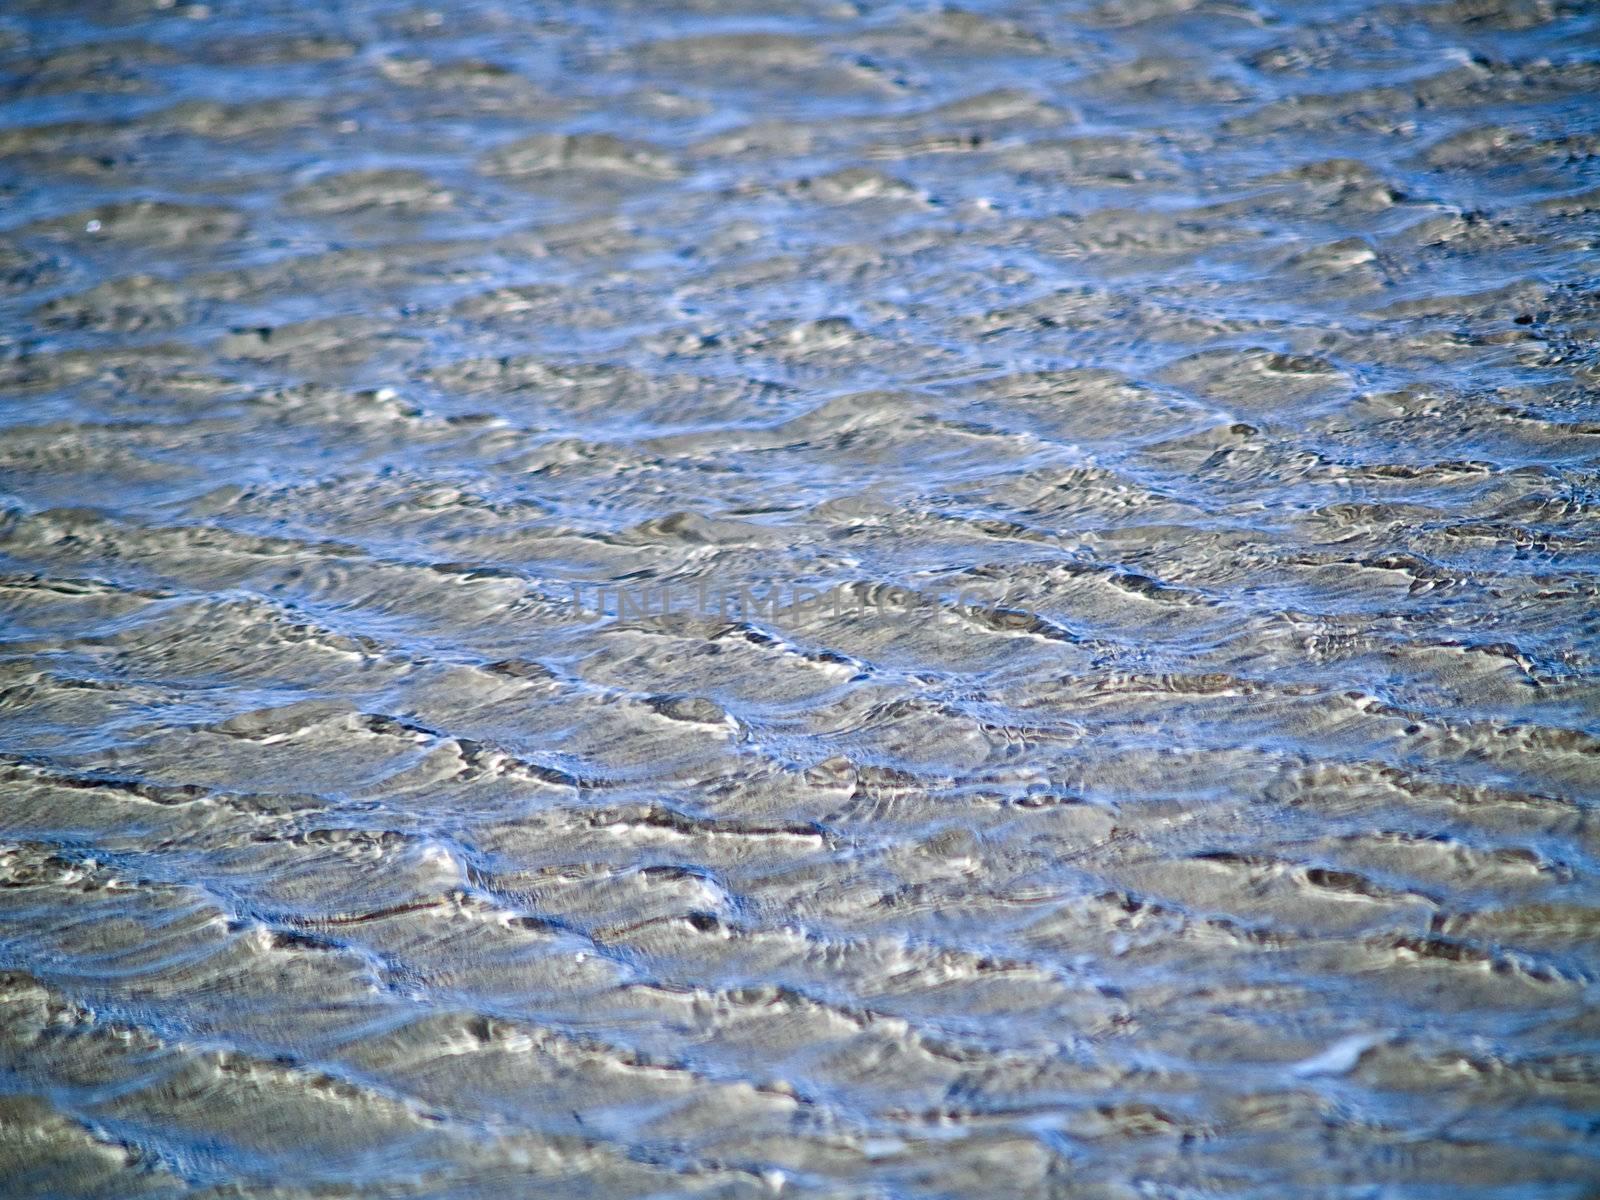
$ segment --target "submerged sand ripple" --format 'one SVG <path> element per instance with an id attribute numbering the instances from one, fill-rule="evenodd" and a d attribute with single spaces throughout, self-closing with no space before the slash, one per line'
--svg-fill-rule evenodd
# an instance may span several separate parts
<path id="1" fill-rule="evenodd" d="M 156 5 L 14 3 L 0 26 L 0 894 L 0 1181 L 12 1196 L 812 1197 L 1585 1196 L 1598 1183 L 1600 852 L 1600 392 L 1600 10 L 1562 2 L 779 4 Z M 574 603 L 573 583 L 764 591 L 771 582 L 841 588 L 866 610 L 595 615 Z M 900 595 L 944 599 L 908 618 L 880 607 Z"/>

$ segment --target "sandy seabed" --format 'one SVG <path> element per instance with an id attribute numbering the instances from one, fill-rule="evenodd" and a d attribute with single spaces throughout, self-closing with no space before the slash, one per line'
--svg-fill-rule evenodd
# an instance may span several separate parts
<path id="1" fill-rule="evenodd" d="M 11 1 L 0 16 L 0 1196 L 571 1198 L 1582 1200 L 1600 1182 L 1600 6 L 1578 0 L 775 3 L 151 3 Z M 596 589 L 819 589 L 863 604 L 787 611 L 587 611 L 573 595 Z M 973 594 L 1005 604 L 882 603 Z"/>

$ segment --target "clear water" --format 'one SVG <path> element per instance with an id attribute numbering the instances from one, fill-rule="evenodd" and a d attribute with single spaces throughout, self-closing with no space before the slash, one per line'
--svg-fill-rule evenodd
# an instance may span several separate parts
<path id="1" fill-rule="evenodd" d="M 0 1183 L 6 1196 L 781 1197 L 1577 1197 L 1595 1195 L 1600 1102 L 1600 670 L 1600 9 L 1581 0 L 1395 2 L 869 3 L 349 4 L 11 1 L 0 13 Z M 916 599 L 910 610 L 587 612 L 572 597 L 578 583 L 696 592 L 802 586 Z"/>

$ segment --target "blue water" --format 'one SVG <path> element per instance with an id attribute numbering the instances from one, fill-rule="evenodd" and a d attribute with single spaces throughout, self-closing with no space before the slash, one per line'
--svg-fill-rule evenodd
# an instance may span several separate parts
<path id="1" fill-rule="evenodd" d="M 1384 1197 L 1588 1197 L 1599 1184 L 1600 762 L 1600 8 L 1576 1 L 772 4 L 168 4 L 107 0 L 0 6 L 0 1195 L 54 1197 Z"/>

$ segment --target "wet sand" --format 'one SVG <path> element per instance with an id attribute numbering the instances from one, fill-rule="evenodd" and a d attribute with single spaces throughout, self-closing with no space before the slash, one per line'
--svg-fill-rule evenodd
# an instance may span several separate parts
<path id="1" fill-rule="evenodd" d="M 0 11 L 0 1193 L 36 1197 L 1086 1197 L 1591 1197 L 1599 1184 L 1600 1028 L 1600 8 L 1570 0 L 889 4 L 348 4 L 40 3 Z M 597 585 L 645 590 L 838 589 L 861 607 L 592 612 L 573 596 Z"/>

